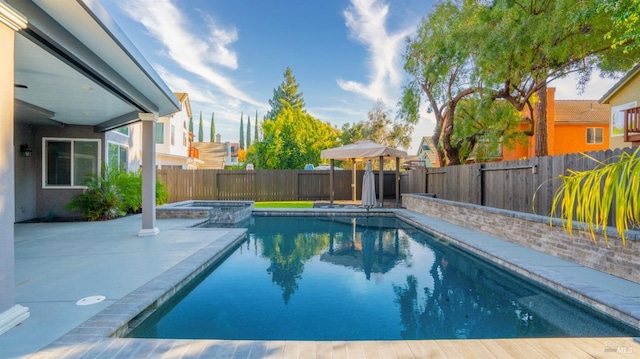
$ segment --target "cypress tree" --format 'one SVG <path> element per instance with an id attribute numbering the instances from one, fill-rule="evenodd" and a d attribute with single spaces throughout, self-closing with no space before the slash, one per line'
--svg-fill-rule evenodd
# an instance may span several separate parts
<path id="1" fill-rule="evenodd" d="M 258 111 L 256 110 L 255 122 L 254 133 L 254 143 L 258 143 L 259 140 L 258 135 Z"/>
<path id="2" fill-rule="evenodd" d="M 215 126 L 214 117 L 214 113 L 212 112 L 211 126 L 210 137 L 210 142 L 215 142 Z"/>
<path id="3" fill-rule="evenodd" d="M 199 131 L 198 136 L 198 142 L 203 142 L 203 124 L 202 115 L 202 111 L 200 111 Z"/>
<path id="4" fill-rule="evenodd" d="M 248 116 L 247 123 L 247 127 L 246 146 L 247 151 L 251 145 L 251 125 L 250 116 Z"/>
<path id="5" fill-rule="evenodd" d="M 192 117 L 190 117 L 189 122 L 189 132 L 192 133 L 193 133 L 194 129 L 193 128 L 193 121 Z"/>
<path id="6" fill-rule="evenodd" d="M 244 138 L 243 119 L 243 113 L 241 112 L 240 131 L 240 137 L 239 144 L 239 148 L 244 150 L 245 149 L 244 144 Z"/>

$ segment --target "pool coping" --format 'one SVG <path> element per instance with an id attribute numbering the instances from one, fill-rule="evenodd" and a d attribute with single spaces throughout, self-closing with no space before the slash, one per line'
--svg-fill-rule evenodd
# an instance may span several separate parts
<path id="1" fill-rule="evenodd" d="M 245 240 L 246 229 L 229 229 L 229 233 L 183 260 L 157 277 L 148 282 L 54 341 L 39 352 L 44 355 L 62 347 L 71 348 L 107 340 L 119 339 L 129 331 L 129 326 L 143 319 L 206 269 L 222 260 Z M 378 208 L 369 210 L 370 214 L 396 217 L 417 227 L 435 234 L 439 240 L 450 241 L 463 250 L 489 260 L 499 266 L 527 277 L 558 292 L 572 297 L 592 308 L 622 321 L 636 328 L 640 328 L 640 298 L 627 296 L 578 280 L 574 276 L 550 269 L 541 264 L 532 266 L 518 262 L 519 257 L 510 260 L 497 256 L 505 253 L 491 247 L 491 242 L 506 240 L 470 230 L 415 212 L 404 209 L 388 208 Z M 262 216 L 281 215 L 332 216 L 351 215 L 368 215 L 364 209 L 316 208 L 318 209 L 254 209 L 254 214 Z M 563 260 L 538 252 L 539 255 L 550 257 L 554 262 L 554 266 L 562 267 Z M 619 279 L 639 288 L 634 292 L 640 295 L 640 284 Z M 189 230 L 209 230 L 189 227 Z M 483 239 L 488 241 L 482 246 Z M 586 269 L 595 272 L 599 272 L 592 269 Z"/>

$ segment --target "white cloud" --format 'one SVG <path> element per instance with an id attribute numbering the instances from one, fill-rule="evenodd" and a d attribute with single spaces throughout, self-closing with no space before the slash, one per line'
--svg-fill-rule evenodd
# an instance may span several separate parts
<path id="1" fill-rule="evenodd" d="M 414 27 L 410 27 L 391 33 L 386 29 L 389 12 L 389 5 L 377 0 L 351 0 L 351 4 L 344 12 L 346 23 L 351 37 L 365 46 L 369 54 L 368 62 L 369 74 L 369 83 L 365 84 L 355 81 L 339 79 L 338 84 L 343 90 L 353 92 L 374 100 L 381 99 L 387 104 L 396 102 L 395 97 L 398 93 L 403 76 L 402 65 L 402 48 L 404 44 L 404 39 L 412 32 Z"/>
<path id="2" fill-rule="evenodd" d="M 260 102 L 253 99 L 235 86 L 230 79 L 222 75 L 214 66 L 221 66 L 234 70 L 238 68 L 237 54 L 228 47 L 239 38 L 235 28 L 226 29 L 216 24 L 212 17 L 206 17 L 209 33 L 202 37 L 188 31 L 190 20 L 175 6 L 172 0 L 138 0 L 121 2 L 120 6 L 129 17 L 141 23 L 153 37 L 157 39 L 164 47 L 163 53 L 174 62 L 185 70 L 200 77 L 209 83 L 215 86 L 223 93 L 240 101 L 256 106 L 264 106 Z"/>

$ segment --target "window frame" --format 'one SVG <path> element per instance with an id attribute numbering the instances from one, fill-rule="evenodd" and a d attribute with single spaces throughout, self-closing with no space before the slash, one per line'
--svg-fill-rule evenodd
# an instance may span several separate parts
<path id="1" fill-rule="evenodd" d="M 624 136 L 624 115 L 623 111 L 627 109 L 637 107 L 637 101 L 632 101 L 626 103 L 611 107 L 610 134 L 611 137 L 620 137 Z M 620 133 L 614 133 L 617 129 Z"/>
<path id="2" fill-rule="evenodd" d="M 74 184 L 75 156 L 75 142 L 95 142 L 97 145 L 96 162 L 96 166 L 95 168 L 98 174 L 101 174 L 102 169 L 102 140 L 94 138 L 71 138 L 49 137 L 42 137 L 42 189 L 85 189 L 87 186 Z M 52 185 L 47 185 L 48 177 L 48 160 L 47 151 L 49 142 L 68 142 L 71 144 L 70 163 L 70 185 L 62 185 L 58 184 Z"/>
<path id="3" fill-rule="evenodd" d="M 112 132 L 127 137 L 127 138 L 130 137 L 130 129 L 128 125 L 126 126 L 119 127 L 113 130 Z M 125 132 L 127 133 L 124 133 Z"/>
<path id="4" fill-rule="evenodd" d="M 114 145 L 118 147 L 118 163 L 117 165 L 119 169 L 123 169 L 127 171 L 128 171 L 129 167 L 129 146 L 124 144 L 112 141 L 107 141 L 105 162 L 107 166 L 112 167 L 112 164 L 108 161 L 110 161 L 110 152 L 109 154 L 110 148 L 108 148 L 112 145 Z M 125 166 L 121 168 L 120 159 L 120 152 L 123 148 L 126 152 Z"/>
<path id="5" fill-rule="evenodd" d="M 155 125 L 155 144 L 164 144 L 165 142 L 164 136 L 165 132 L 165 130 L 164 132 L 165 127 L 163 122 L 157 122 Z"/>
<path id="6" fill-rule="evenodd" d="M 585 132 L 586 138 L 586 144 L 589 145 L 600 145 L 604 144 L 604 127 L 586 127 L 586 134 Z M 593 142 L 589 142 L 589 131 L 592 130 L 593 132 Z M 600 142 L 597 142 L 597 130 L 600 130 Z"/>

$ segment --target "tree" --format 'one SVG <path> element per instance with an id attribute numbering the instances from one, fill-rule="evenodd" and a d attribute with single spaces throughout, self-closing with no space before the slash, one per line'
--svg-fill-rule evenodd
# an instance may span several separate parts
<path id="1" fill-rule="evenodd" d="M 247 121 L 247 131 L 246 142 L 247 142 L 246 146 L 247 150 L 251 145 L 251 125 L 250 116 L 248 116 Z M 256 119 L 257 121 L 257 118 Z"/>
<path id="2" fill-rule="evenodd" d="M 240 131 L 240 137 L 239 144 L 239 148 L 243 150 L 245 149 L 244 133 L 243 124 L 243 113 L 241 112 Z"/>
<path id="3" fill-rule="evenodd" d="M 255 144 L 248 150 L 247 161 L 254 164 L 256 168 L 265 169 L 302 169 L 307 163 L 316 164 L 320 163 L 320 152 L 325 149 L 334 147 L 338 144 L 339 130 L 329 124 L 316 119 L 301 109 L 285 106 L 275 119 L 263 122 L 263 139 Z"/>
<path id="4" fill-rule="evenodd" d="M 254 141 L 252 142 L 256 143 L 259 141 L 258 132 L 258 111 L 256 110 L 255 122 L 254 126 Z"/>
<path id="5" fill-rule="evenodd" d="M 210 142 L 215 142 L 215 126 L 214 117 L 214 113 L 212 112 L 211 124 L 210 131 Z"/>
<path id="6" fill-rule="evenodd" d="M 305 103 L 302 92 L 298 92 L 299 88 L 299 84 L 296 82 L 296 78 L 293 76 L 292 71 L 289 67 L 287 67 L 284 74 L 284 80 L 273 92 L 273 97 L 268 101 L 271 106 L 271 110 L 265 115 L 265 120 L 272 120 L 276 118 L 280 111 L 286 106 L 299 109 L 305 113 Z"/>
<path id="7" fill-rule="evenodd" d="M 538 156 L 546 155 L 546 116 L 534 117 L 532 99 L 536 93 L 542 107 L 545 97 L 547 83 L 575 72 L 579 73 L 582 88 L 587 82 L 596 66 L 606 75 L 629 68 L 637 56 L 623 56 L 623 51 L 615 51 L 611 45 L 603 44 L 603 37 L 611 27 L 611 19 L 596 12 L 597 0 L 519 1 L 496 0 L 490 3 L 476 0 L 462 2 L 446 1 L 438 5 L 423 21 L 415 37 L 409 40 L 405 60 L 405 68 L 413 78 L 406 86 L 403 94 L 401 114 L 409 123 L 415 123 L 422 96 L 425 96 L 430 109 L 436 117 L 436 129 L 434 136 L 443 163 L 454 164 L 460 163 L 460 145 L 469 145 L 459 141 L 452 141 L 457 123 L 456 110 L 464 98 L 473 97 L 493 101 L 501 99 L 511 104 L 520 112 L 527 106 L 532 116 L 537 142 Z"/>
<path id="8" fill-rule="evenodd" d="M 189 129 L 188 127 L 189 133 L 193 134 L 194 130 L 193 124 L 193 120 L 191 116 L 189 119 Z"/>
<path id="9" fill-rule="evenodd" d="M 368 121 L 361 122 L 350 124 L 344 124 L 341 129 L 341 139 L 343 144 L 354 143 L 361 140 L 369 140 L 385 146 L 408 148 L 411 141 L 411 133 L 413 129 L 412 124 L 396 122 L 391 119 L 382 100 L 378 100 L 375 105 L 368 113 Z"/>
<path id="10" fill-rule="evenodd" d="M 204 133 L 203 126 L 202 111 L 200 111 L 199 129 L 198 132 L 198 142 L 203 142 L 203 131 Z"/>
<path id="11" fill-rule="evenodd" d="M 604 37 L 610 39 L 615 47 L 621 46 L 625 48 L 625 52 L 631 51 L 640 47 L 640 0 L 600 0 L 598 10 L 610 16 L 613 22 L 614 29 L 618 31 L 618 35 L 614 35 L 614 30 L 609 31 Z"/>

